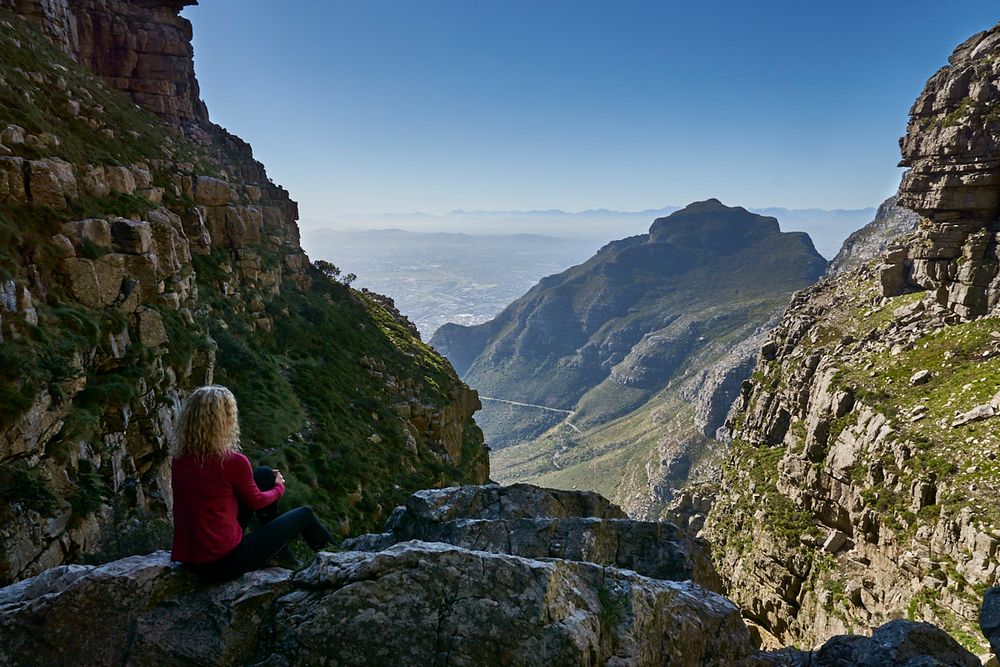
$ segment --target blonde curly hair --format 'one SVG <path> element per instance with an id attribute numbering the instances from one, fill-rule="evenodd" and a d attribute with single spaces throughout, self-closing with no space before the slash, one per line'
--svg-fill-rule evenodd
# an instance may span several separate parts
<path id="1" fill-rule="evenodd" d="M 194 390 L 185 401 L 181 410 L 175 434 L 173 454 L 174 459 L 190 455 L 200 461 L 235 451 L 240 451 L 239 437 L 238 412 L 235 396 L 227 387 L 216 385 L 207 385 Z"/>

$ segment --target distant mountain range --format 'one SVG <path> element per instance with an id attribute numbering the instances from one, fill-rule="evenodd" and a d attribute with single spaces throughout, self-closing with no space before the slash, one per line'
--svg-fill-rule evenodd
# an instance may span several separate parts
<path id="1" fill-rule="evenodd" d="M 392 297 L 399 309 L 412 320 L 426 341 L 437 328 L 447 323 L 477 324 L 488 320 L 546 276 L 559 272 L 590 257 L 602 243 L 594 238 L 559 238 L 534 234 L 478 235 L 436 232 L 421 233 L 390 229 L 358 231 L 324 229 L 303 232 L 302 244 L 312 258 L 332 261 L 345 272 L 357 274 L 356 285 Z"/>
<path id="2" fill-rule="evenodd" d="M 477 235 L 503 235 L 523 233 L 575 239 L 596 239 L 602 243 L 644 233 L 652 219 L 666 216 L 680 208 L 674 205 L 661 208 L 632 211 L 596 209 L 573 212 L 558 209 L 521 211 L 517 210 L 497 211 L 481 210 L 469 211 L 458 209 L 439 215 L 419 212 L 402 214 L 343 214 L 321 219 L 304 219 L 302 224 L 305 231 L 327 228 L 340 231 L 396 228 L 413 232 L 444 232 Z M 753 213 L 777 218 L 783 231 L 802 231 L 809 234 L 817 250 L 826 258 L 832 258 L 850 234 L 872 220 L 877 210 L 873 207 L 854 209 L 792 209 L 780 207 L 748 208 Z"/>

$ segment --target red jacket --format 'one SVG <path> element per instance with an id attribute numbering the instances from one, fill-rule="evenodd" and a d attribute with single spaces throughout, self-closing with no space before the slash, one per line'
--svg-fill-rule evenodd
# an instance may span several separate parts
<path id="1" fill-rule="evenodd" d="M 254 481 L 250 461 L 241 453 L 235 452 L 199 463 L 191 457 L 181 457 L 172 461 L 173 519 L 174 526 L 172 560 L 190 563 L 206 563 L 224 557 L 242 541 L 243 531 L 238 522 L 238 501 L 255 510 L 271 504 L 283 495 L 285 486 L 278 484 L 269 491 L 261 492 Z"/>

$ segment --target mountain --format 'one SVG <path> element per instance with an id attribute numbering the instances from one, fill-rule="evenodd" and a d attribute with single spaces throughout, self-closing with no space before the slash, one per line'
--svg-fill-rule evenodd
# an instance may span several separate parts
<path id="1" fill-rule="evenodd" d="M 897 205 L 897 196 L 892 196 L 880 205 L 873 221 L 851 234 L 845 241 L 841 249 L 829 264 L 828 275 L 835 275 L 861 266 L 881 257 L 891 243 L 903 236 L 916 230 L 920 216 L 910 210 Z"/>
<path id="2" fill-rule="evenodd" d="M 357 274 L 356 287 L 364 287 L 391 297 L 400 311 L 406 314 L 426 339 L 445 323 L 476 324 L 489 320 L 544 277 L 563 270 L 591 256 L 600 244 L 593 240 L 564 238 L 526 234 L 487 235 L 412 232 L 395 229 L 356 231 L 326 229 L 303 232 L 303 245 L 311 257 L 334 260 L 343 271 Z"/>
<path id="3" fill-rule="evenodd" d="M 867 223 L 876 213 L 876 209 L 869 207 L 858 209 L 791 209 L 782 207 L 749 208 L 752 212 L 762 215 L 775 217 L 781 221 L 782 228 L 788 231 L 802 231 L 808 233 L 818 251 L 827 259 L 833 257 L 839 249 L 847 236 Z"/>
<path id="4" fill-rule="evenodd" d="M 743 343 L 757 334 L 777 314 L 792 292 L 812 283 L 827 266 L 805 234 L 780 232 L 778 221 L 712 200 L 696 203 L 653 222 L 647 234 L 609 243 L 585 263 L 544 279 L 490 322 L 475 326 L 444 325 L 430 341 L 483 396 L 485 407 L 477 418 L 494 453 L 494 474 L 499 480 L 534 479 L 552 485 L 595 489 L 629 506 L 638 497 L 660 496 L 650 486 L 663 486 L 645 472 L 662 442 L 678 432 L 679 426 L 663 427 L 672 411 L 697 407 L 697 445 L 714 436 L 741 382 L 740 372 L 754 351 Z M 689 394 L 698 381 L 724 388 L 720 397 L 705 392 L 706 400 L 694 407 Z M 667 477 L 684 478 L 705 452 L 690 451 Z M 643 479 L 620 489 L 622 480 L 632 474 Z"/>
<path id="5" fill-rule="evenodd" d="M 272 183 L 248 144 L 210 122 L 194 76 L 190 23 L 177 14 L 190 1 L 0 0 L 0 583 L 18 579 L 66 562 L 97 561 L 169 544 L 171 504 L 169 446 L 180 402 L 191 388 L 215 381 L 232 387 L 240 403 L 242 446 L 252 458 L 281 469 L 288 483 L 288 503 L 308 503 L 343 535 L 371 529 L 416 488 L 488 480 L 488 459 L 472 416 L 479 400 L 385 298 L 349 289 L 312 265 L 298 243 L 297 206 L 284 189 Z"/>
<path id="6" fill-rule="evenodd" d="M 996 232 L 1000 225 L 1000 170 L 994 150 L 1000 137 L 1000 25 L 967 39 L 929 81 L 911 109 L 907 133 L 900 143 L 907 168 L 895 204 L 921 216 L 917 232 L 902 236 L 882 255 L 852 270 L 840 271 L 797 295 L 764 346 L 731 420 L 733 441 L 706 527 L 726 588 L 748 618 L 780 642 L 814 644 L 842 631 L 863 632 L 893 617 L 936 622 L 977 654 L 989 650 L 978 628 L 982 592 L 998 582 L 1000 510 L 997 505 L 1000 408 L 1000 267 Z M 866 233 L 844 251 L 855 254 Z M 881 226 L 894 216 L 885 206 Z"/>

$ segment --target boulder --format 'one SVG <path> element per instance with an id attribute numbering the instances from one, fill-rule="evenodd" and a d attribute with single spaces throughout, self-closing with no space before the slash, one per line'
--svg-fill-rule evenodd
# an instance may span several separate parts
<path id="1" fill-rule="evenodd" d="M 145 346 L 150 348 L 159 346 L 169 341 L 169 337 L 165 328 L 162 317 L 157 311 L 148 308 L 144 308 L 138 312 L 138 318 L 139 340 Z"/>
<path id="2" fill-rule="evenodd" d="M 100 219 L 86 219 L 62 224 L 62 234 L 72 240 L 78 241 L 88 241 L 101 248 L 110 248 L 112 239 L 110 226 L 107 220 Z"/>
<path id="3" fill-rule="evenodd" d="M 938 666 L 945 667 L 980 667 L 980 662 L 976 656 L 959 645 L 957 641 L 941 629 L 928 623 L 897 620 L 883 625 L 876 630 L 863 650 L 856 654 L 858 662 L 852 663 L 860 667 L 916 667 L 920 665 L 928 667 Z"/>
<path id="4" fill-rule="evenodd" d="M 118 193 L 131 195 L 135 192 L 136 188 L 135 178 L 130 170 L 124 167 L 106 167 L 106 182 L 111 193 Z"/>
<path id="5" fill-rule="evenodd" d="M 207 223 L 210 235 L 217 245 L 225 243 L 234 248 L 243 248 L 260 243 L 263 226 L 260 207 L 226 206 L 207 207 Z"/>
<path id="6" fill-rule="evenodd" d="M 150 252 L 153 248 L 153 241 L 149 222 L 143 221 L 134 221 L 120 218 L 113 221 L 111 231 L 116 249 L 122 253 L 136 255 Z"/>
<path id="7" fill-rule="evenodd" d="M 599 565 L 556 560 L 542 561 L 410 541 L 380 553 L 320 553 L 311 566 L 296 575 L 277 569 L 259 571 L 223 585 L 207 586 L 170 564 L 166 552 L 120 560 L 103 566 L 63 566 L 0 590 L 0 663 L 23 665 L 211 664 L 216 665 L 486 665 L 620 665 L 725 666 L 747 664 L 753 653 L 750 635 L 732 603 L 691 583 L 659 581 Z"/>
<path id="8" fill-rule="evenodd" d="M 847 535 L 838 530 L 831 530 L 822 545 L 823 550 L 829 553 L 833 554 L 837 552 L 847 543 L 848 539 Z"/>
<path id="9" fill-rule="evenodd" d="M 957 416 L 951 423 L 951 427 L 957 427 L 977 421 L 981 421 L 995 416 L 996 412 L 995 408 L 990 403 L 976 406 L 968 411 Z"/>
<path id="10" fill-rule="evenodd" d="M 26 140 L 26 134 L 24 129 L 19 126 L 10 124 L 6 126 L 0 133 L 0 142 L 9 146 L 14 146 L 24 144 Z"/>
<path id="11" fill-rule="evenodd" d="M 0 157 L 0 204 L 8 205 L 13 204 L 23 204 L 28 200 L 25 186 L 24 162 L 21 158 L 11 157 Z"/>
<path id="12" fill-rule="evenodd" d="M 304 608 L 278 609 L 274 643 L 290 663 L 304 663 L 319 657 L 300 647 L 327 643 L 330 662 L 347 665 L 382 664 L 436 664 L 446 655 L 450 664 L 596 665 L 605 664 L 736 665 L 751 653 L 749 634 L 731 603 L 688 582 L 664 582 L 592 564 L 557 560 L 542 562 L 504 555 L 467 550 L 448 545 L 408 542 L 376 554 L 321 554 L 313 565 L 297 577 L 297 582 L 315 591 Z M 298 622 L 303 614 L 322 619 L 340 619 L 333 624 Z M 385 619 L 408 619 L 405 631 Z M 374 601 L 379 611 L 370 613 Z"/>
<path id="13" fill-rule="evenodd" d="M 230 203 L 231 195 L 230 187 L 228 183 L 220 179 L 207 176 L 198 176 L 195 183 L 194 199 L 197 203 L 208 206 L 223 206 Z"/>
<path id="14" fill-rule="evenodd" d="M 75 565 L 61 566 L 0 590 L 0 664 L 31 666 L 53 665 L 192 664 L 234 665 L 248 663 L 267 612 L 275 599 L 290 587 L 288 570 L 263 570 L 220 586 L 207 587 L 172 564 L 166 551 L 144 556 L 134 556 L 98 567 Z"/>
<path id="15" fill-rule="evenodd" d="M 408 520 L 440 523 L 459 518 L 470 519 L 497 519 L 586 517 L 623 519 L 628 518 L 622 510 L 599 494 L 587 491 L 568 491 L 538 487 L 527 484 L 517 484 L 506 486 L 489 484 L 477 486 L 465 486 L 422 490 L 415 493 L 408 499 L 405 508 Z"/>
<path id="16" fill-rule="evenodd" d="M 766 654 L 759 659 L 758 665 L 772 665 L 776 667 L 981 667 L 981 661 L 942 630 L 928 623 L 897 620 L 885 624 L 876 629 L 870 638 L 856 635 L 835 636 L 816 651 L 804 652 L 783 650 Z"/>
<path id="17" fill-rule="evenodd" d="M 420 491 L 409 498 L 405 506 L 396 509 L 388 520 L 385 533 L 362 536 L 345 541 L 344 548 L 376 552 L 397 543 L 415 539 L 531 558 L 550 558 L 599 563 L 635 571 L 646 576 L 675 581 L 692 580 L 712 590 L 722 590 L 721 581 L 713 568 L 707 543 L 684 535 L 673 523 L 636 521 L 625 518 L 620 509 L 596 493 L 547 489 L 524 484 L 507 487 L 494 485 L 470 486 Z"/>
<path id="18" fill-rule="evenodd" d="M 37 205 L 46 206 L 58 210 L 65 209 L 67 198 L 73 198 L 77 196 L 77 187 L 72 167 L 69 163 L 56 159 L 44 159 L 28 161 L 28 179 L 31 201 Z"/>
<path id="19" fill-rule="evenodd" d="M 115 302 L 120 291 L 121 283 L 124 276 L 124 266 L 120 255 L 106 255 L 94 260 L 75 257 L 66 257 L 62 262 L 62 272 L 74 297 L 84 305 L 91 308 L 100 308 L 109 306 Z"/>

